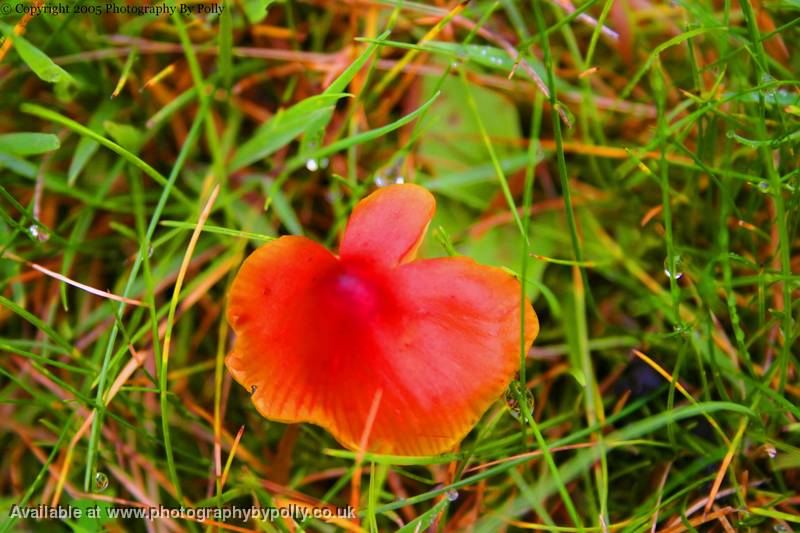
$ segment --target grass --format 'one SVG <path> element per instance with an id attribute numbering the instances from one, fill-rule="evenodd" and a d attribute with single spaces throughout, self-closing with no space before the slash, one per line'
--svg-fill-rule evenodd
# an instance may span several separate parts
<path id="1" fill-rule="evenodd" d="M 0 432 L 0 530 L 154 530 L 359 531 L 791 531 L 800 528 L 800 386 L 797 339 L 800 280 L 800 109 L 797 2 L 611 1 L 336 2 L 225 0 L 222 14 L 2 14 L 0 26 Z M 436 193 L 438 210 L 421 255 L 461 254 L 514 271 L 540 317 L 541 332 L 515 380 L 458 448 L 436 458 L 383 456 L 345 451 L 321 428 L 265 421 L 223 366 L 233 336 L 224 318 L 227 290 L 246 253 L 281 234 L 304 234 L 334 248 L 350 211 L 377 183 L 418 182 Z M 354 508 L 358 518 L 258 521 L 99 517 L 40 521 L 15 515 L 13 506 L 60 505 L 76 508 L 284 507 L 289 504 Z"/>

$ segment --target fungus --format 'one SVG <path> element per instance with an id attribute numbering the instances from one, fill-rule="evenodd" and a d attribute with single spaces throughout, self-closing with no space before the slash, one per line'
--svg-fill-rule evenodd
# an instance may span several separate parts
<path id="1" fill-rule="evenodd" d="M 338 257 L 307 237 L 283 236 L 260 247 L 245 260 L 233 283 L 229 296 L 228 319 L 237 337 L 225 364 L 235 379 L 249 391 L 255 407 L 265 418 L 286 423 L 309 422 L 327 429 L 345 448 L 358 449 L 362 436 L 367 436 L 366 451 L 401 455 L 432 455 L 452 450 L 510 383 L 520 364 L 520 312 L 524 308 L 524 348 L 527 352 L 538 332 L 538 320 L 527 298 L 520 306 L 521 288 L 517 280 L 502 269 L 481 265 L 466 257 L 416 259 L 416 253 L 436 208 L 432 194 L 419 185 L 399 184 L 379 189 L 356 204 L 343 236 Z"/>

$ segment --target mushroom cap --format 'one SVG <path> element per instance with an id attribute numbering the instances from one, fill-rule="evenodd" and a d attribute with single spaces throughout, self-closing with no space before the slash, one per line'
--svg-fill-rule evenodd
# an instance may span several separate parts
<path id="1" fill-rule="evenodd" d="M 352 213 L 337 256 L 307 237 L 283 236 L 260 247 L 246 259 L 234 281 L 229 296 L 228 319 L 237 337 L 225 363 L 235 379 L 250 391 L 255 407 L 266 418 L 287 423 L 308 422 L 324 427 L 345 447 L 357 450 L 364 435 L 368 452 L 404 455 L 431 455 L 449 451 L 464 437 L 493 402 L 501 395 L 519 368 L 521 347 L 527 351 L 538 333 L 538 319 L 526 297 L 521 305 L 522 288 L 514 277 L 501 269 L 481 265 L 466 257 L 415 260 L 416 253 L 435 210 L 434 197 L 425 189 L 410 183 L 381 188 L 359 202 Z M 521 346 L 520 330 L 524 311 L 525 337 Z M 373 408 L 372 426 L 365 432 Z"/>

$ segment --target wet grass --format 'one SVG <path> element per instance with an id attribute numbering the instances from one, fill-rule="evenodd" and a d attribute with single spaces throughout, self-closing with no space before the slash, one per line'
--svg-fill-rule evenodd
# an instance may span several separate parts
<path id="1" fill-rule="evenodd" d="M 54 522 L 12 517 L 13 505 L 221 507 L 355 506 L 359 520 L 201 523 L 190 520 L 73 519 L 58 525 L 75 530 L 247 528 L 268 531 L 388 530 L 701 531 L 790 531 L 800 527 L 800 380 L 798 376 L 800 80 L 792 44 L 800 39 L 798 2 L 610 2 L 319 2 L 224 1 L 222 14 L 2 14 L 0 29 L 0 298 L 0 505 L 5 530 L 53 530 Z M 351 208 L 374 187 L 403 180 L 423 184 L 437 194 L 438 210 L 421 253 L 426 256 L 462 254 L 515 271 L 539 315 L 542 329 L 517 378 L 456 451 L 436 458 L 362 455 L 342 450 L 325 431 L 310 425 L 285 425 L 262 419 L 222 365 L 233 335 L 224 319 L 225 293 L 246 253 L 279 234 L 303 234 L 334 247 Z"/>

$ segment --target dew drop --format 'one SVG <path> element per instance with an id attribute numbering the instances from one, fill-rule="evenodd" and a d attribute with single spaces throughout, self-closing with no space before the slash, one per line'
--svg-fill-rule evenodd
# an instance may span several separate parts
<path id="1" fill-rule="evenodd" d="M 448 501 L 452 502 L 456 501 L 459 497 L 459 492 L 456 490 L 452 489 L 447 491 L 446 496 L 448 500 Z"/>
<path id="2" fill-rule="evenodd" d="M 319 169 L 319 164 L 317 160 L 313 158 L 309 158 L 306 162 L 305 166 L 306 166 L 307 170 L 313 172 Z"/>
<path id="3" fill-rule="evenodd" d="M 760 81 L 762 85 L 771 85 L 762 89 L 762 93 L 766 95 L 770 100 L 774 102 L 775 97 L 776 93 L 776 86 L 772 83 L 776 81 L 776 79 L 770 75 L 765 73 L 761 76 Z"/>
<path id="4" fill-rule="evenodd" d="M 676 255 L 674 259 L 675 272 L 673 273 L 670 271 L 669 258 L 665 259 L 664 264 L 664 272 L 667 277 L 677 280 L 681 279 L 683 277 L 683 273 L 682 269 L 683 265 L 683 260 L 680 255 Z"/>
<path id="5" fill-rule="evenodd" d="M 765 453 L 772 459 L 776 458 L 777 454 L 777 450 L 774 446 L 768 445 L 765 449 Z"/>
<path id="6" fill-rule="evenodd" d="M 148 258 L 152 257 L 154 252 L 154 250 L 153 246 L 149 246 L 148 249 L 148 253 L 147 251 Z"/>
<path id="7" fill-rule="evenodd" d="M 253 395 L 255 394 L 257 390 L 257 386 L 255 385 L 251 385 L 250 390 L 250 394 Z"/>
<path id="8" fill-rule="evenodd" d="M 511 416 L 517 420 L 521 420 L 521 408 L 516 392 L 518 385 L 517 383 L 513 383 L 505 392 L 505 401 L 511 415 Z M 526 393 L 527 404 L 530 408 L 530 414 L 532 415 L 534 411 L 534 398 L 532 392 L 527 388 Z"/>
<path id="9" fill-rule="evenodd" d="M 109 486 L 109 481 L 108 477 L 105 473 L 101 472 L 97 472 L 95 476 L 95 480 L 94 487 L 96 491 L 103 491 Z"/>
<path id="10" fill-rule="evenodd" d="M 760 446 L 753 452 L 752 457 L 758 459 L 766 458 L 773 459 L 777 457 L 778 453 L 776 448 L 771 444 L 767 443 Z"/>
<path id="11" fill-rule="evenodd" d="M 49 240 L 50 234 L 44 228 L 40 228 L 38 225 L 34 224 L 28 227 L 28 232 L 32 237 L 40 242 L 45 242 Z"/>
<path id="12" fill-rule="evenodd" d="M 736 135 L 734 131 L 732 130 L 728 130 L 726 133 L 726 137 L 730 139 L 733 139 L 735 136 Z"/>
<path id="13" fill-rule="evenodd" d="M 687 324 L 682 322 L 672 327 L 674 332 L 674 333 L 684 339 L 693 332 L 692 328 Z"/>
<path id="14" fill-rule="evenodd" d="M 320 168 L 322 168 L 324 169 L 328 167 L 329 163 L 329 159 L 326 157 L 324 158 L 322 158 L 319 163 Z"/>
<path id="15" fill-rule="evenodd" d="M 384 175 L 379 173 L 375 175 L 374 180 L 375 185 L 379 187 L 383 187 L 395 184 L 401 184 L 405 182 L 404 176 L 400 175 L 392 176 L 388 175 Z"/>
<path id="16" fill-rule="evenodd" d="M 769 184 L 767 181 L 763 180 L 759 182 L 758 187 L 761 192 L 768 192 L 769 190 Z"/>

